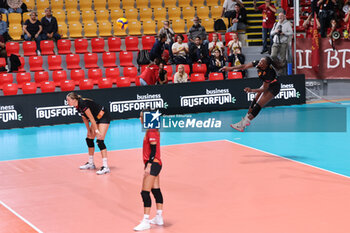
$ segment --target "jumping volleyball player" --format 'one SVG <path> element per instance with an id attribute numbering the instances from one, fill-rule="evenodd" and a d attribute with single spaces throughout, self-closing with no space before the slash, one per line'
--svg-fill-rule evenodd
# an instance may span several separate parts
<path id="1" fill-rule="evenodd" d="M 135 231 L 139 231 L 146 230 L 151 228 L 151 224 L 163 225 L 162 211 L 163 205 L 163 197 L 160 189 L 159 174 L 162 168 L 162 163 L 160 157 L 160 134 L 158 129 L 147 129 L 143 142 L 143 159 L 145 166 L 144 170 L 144 174 L 141 194 L 144 205 L 144 215 L 143 219 L 139 225 L 134 228 Z M 150 211 L 151 207 L 151 202 L 150 191 L 151 191 L 156 201 L 157 213 L 155 217 L 151 220 L 149 220 Z M 140 114 L 140 118 L 141 124 L 143 124 L 143 110 Z"/>
<path id="2" fill-rule="evenodd" d="M 94 162 L 94 140 L 97 136 L 97 144 L 101 152 L 102 156 L 103 165 L 100 170 L 96 172 L 99 175 L 105 174 L 110 172 L 107 162 L 107 150 L 104 141 L 110 122 L 110 116 L 108 110 L 103 107 L 90 99 L 84 98 L 71 91 L 66 98 L 69 106 L 74 106 L 81 115 L 87 129 L 87 134 L 86 141 L 88 148 L 89 157 L 89 161 L 84 165 L 80 166 L 80 169 L 84 170 L 91 169 L 96 169 Z"/>
<path id="3" fill-rule="evenodd" d="M 250 121 L 255 118 L 263 107 L 280 92 L 280 83 L 277 79 L 275 69 L 279 69 L 282 68 L 278 60 L 274 60 L 269 57 L 265 57 L 258 60 L 254 60 L 253 62 L 246 64 L 230 67 L 224 67 L 221 69 L 226 71 L 239 70 L 245 70 L 253 67 L 257 68 L 259 77 L 263 82 L 262 86 L 257 89 L 252 89 L 249 87 L 243 88 L 246 93 L 252 92 L 257 93 L 249 108 L 248 112 L 244 118 L 239 122 L 235 124 L 231 124 L 231 127 L 239 131 L 243 132 L 246 126 L 250 126 Z"/>

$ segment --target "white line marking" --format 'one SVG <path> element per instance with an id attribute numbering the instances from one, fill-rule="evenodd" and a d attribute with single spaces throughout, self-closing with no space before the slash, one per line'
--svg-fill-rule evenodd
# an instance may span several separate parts
<path id="1" fill-rule="evenodd" d="M 1 200 L 0 203 L 2 205 L 15 215 L 31 227 L 39 233 L 44 233 L 40 230 L 35 226 L 27 220 L 17 213 L 12 209 L 4 203 Z"/>
<path id="2" fill-rule="evenodd" d="M 325 169 L 312 165 L 302 162 L 295 160 L 290 159 L 279 155 L 268 152 L 252 147 L 235 142 L 231 141 L 227 139 L 222 140 L 225 141 L 227 141 L 245 147 L 262 152 L 270 155 L 284 159 L 290 161 L 297 163 L 314 168 L 327 172 L 344 177 L 349 179 L 350 177 L 342 174 Z"/>

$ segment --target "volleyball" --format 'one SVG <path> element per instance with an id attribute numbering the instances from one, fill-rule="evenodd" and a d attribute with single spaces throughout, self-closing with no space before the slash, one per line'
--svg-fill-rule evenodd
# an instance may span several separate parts
<path id="1" fill-rule="evenodd" d="M 120 18 L 118 19 L 117 20 L 117 25 L 120 29 L 125 30 L 127 28 L 128 24 L 128 20 L 125 18 Z"/>

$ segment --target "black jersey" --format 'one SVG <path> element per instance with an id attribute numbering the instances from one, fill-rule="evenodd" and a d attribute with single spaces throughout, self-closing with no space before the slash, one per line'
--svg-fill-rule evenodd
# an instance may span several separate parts
<path id="1" fill-rule="evenodd" d="M 76 108 L 81 115 L 86 117 L 88 119 L 87 114 L 86 116 L 85 111 L 89 108 L 91 112 L 96 122 L 99 118 L 102 118 L 99 115 L 102 109 L 103 111 L 104 109 L 104 107 L 98 104 L 92 100 L 91 99 L 83 98 L 78 100 L 78 104 Z"/>
<path id="2" fill-rule="evenodd" d="M 270 65 L 266 70 L 262 70 L 258 68 L 258 77 L 264 81 L 264 82 L 269 83 L 277 81 L 276 76 L 276 71 Z M 260 60 L 254 60 L 252 63 L 255 68 L 258 65 L 259 61 Z"/>

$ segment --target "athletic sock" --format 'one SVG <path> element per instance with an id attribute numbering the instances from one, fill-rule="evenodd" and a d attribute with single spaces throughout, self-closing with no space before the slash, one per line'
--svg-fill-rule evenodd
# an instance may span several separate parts
<path id="1" fill-rule="evenodd" d="M 144 218 L 142 219 L 149 220 L 149 215 L 145 214 L 144 213 Z"/>
<path id="2" fill-rule="evenodd" d="M 93 164 L 94 162 L 94 156 L 89 155 L 89 164 Z"/>
<path id="3" fill-rule="evenodd" d="M 104 167 L 108 167 L 107 160 L 107 158 L 103 158 L 102 161 L 103 161 L 103 165 Z"/>
<path id="4" fill-rule="evenodd" d="M 162 215 L 162 210 L 157 210 L 157 215 L 161 215 L 160 216 Z"/>

